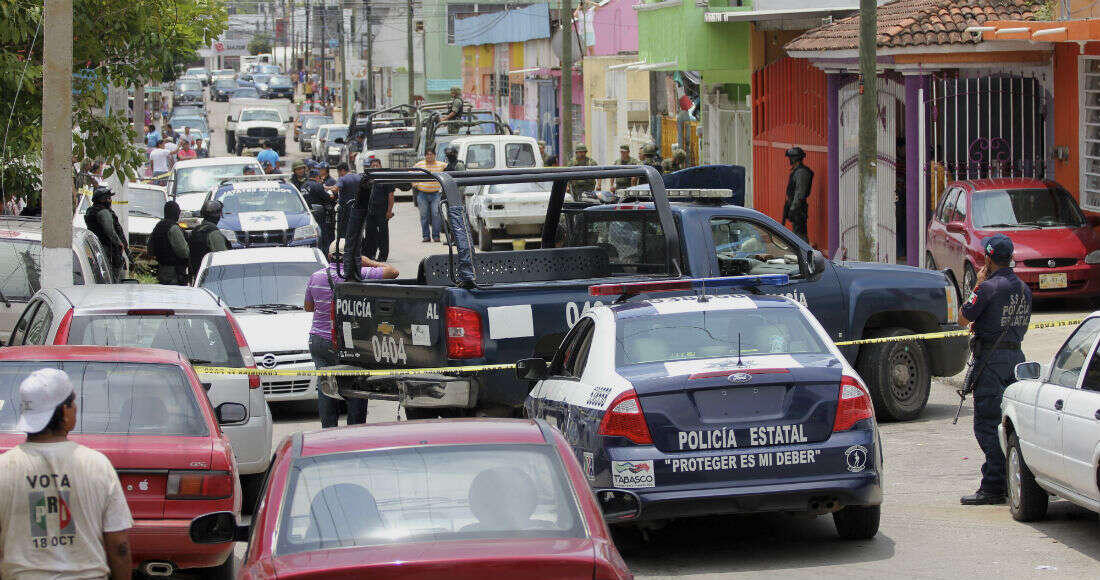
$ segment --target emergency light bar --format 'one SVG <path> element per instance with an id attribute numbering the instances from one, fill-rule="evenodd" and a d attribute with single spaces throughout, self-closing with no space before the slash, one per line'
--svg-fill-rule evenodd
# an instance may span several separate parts
<path id="1" fill-rule="evenodd" d="M 762 285 L 787 285 L 789 281 L 789 276 L 785 274 L 768 274 L 770 275 L 717 277 L 667 280 L 661 281 L 594 285 L 589 287 L 589 294 L 595 296 L 608 296 L 631 295 L 647 293 L 715 289 L 750 288 Z"/>
<path id="2" fill-rule="evenodd" d="M 245 175 L 225 177 L 219 179 L 219 184 L 225 184 L 237 182 L 264 181 L 276 181 L 287 182 L 290 178 L 292 174 L 258 174 L 254 175 Z"/>
<path id="3" fill-rule="evenodd" d="M 674 188 L 666 189 L 666 193 L 669 199 L 699 199 L 718 200 L 730 198 L 734 195 L 731 189 L 725 189 L 689 188 L 682 189 Z M 636 189 L 632 188 L 626 189 L 622 195 L 623 199 L 652 199 L 652 194 L 648 187 L 644 188 L 640 187 Z"/>

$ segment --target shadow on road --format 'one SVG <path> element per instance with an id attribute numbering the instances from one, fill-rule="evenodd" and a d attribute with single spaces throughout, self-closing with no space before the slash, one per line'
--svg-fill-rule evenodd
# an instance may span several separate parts
<path id="1" fill-rule="evenodd" d="M 1100 538 L 1097 534 L 1097 514 L 1066 501 L 1052 501 L 1045 520 L 1026 524 L 1052 540 L 1062 544 L 1075 551 L 1096 561 L 1100 561 Z"/>
<path id="2" fill-rule="evenodd" d="M 650 532 L 648 542 L 626 547 L 624 558 L 636 575 L 678 575 L 783 569 L 796 569 L 870 562 L 892 558 L 895 551 L 894 541 L 881 533 L 874 539 L 863 541 L 844 541 L 837 537 L 831 516 L 811 518 L 781 514 L 762 514 L 677 520 L 660 530 Z"/>

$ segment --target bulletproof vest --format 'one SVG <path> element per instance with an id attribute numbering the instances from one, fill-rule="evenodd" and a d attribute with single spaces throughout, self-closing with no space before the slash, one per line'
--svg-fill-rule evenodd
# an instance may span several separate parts
<path id="1" fill-rule="evenodd" d="M 217 230 L 217 225 L 207 221 L 203 221 L 192 233 L 189 240 L 190 262 L 190 270 L 193 274 L 197 274 L 202 260 L 206 254 L 210 252 L 210 247 L 208 241 L 208 237 L 211 232 Z"/>
<path id="2" fill-rule="evenodd" d="M 161 220 L 156 224 L 151 233 L 149 240 L 149 248 L 159 265 L 166 266 L 186 265 L 187 261 L 178 257 L 171 247 L 169 239 L 169 233 L 171 229 L 177 223 L 167 220 Z"/>
<path id="3" fill-rule="evenodd" d="M 804 165 L 801 165 L 792 171 L 788 183 L 786 195 L 787 201 L 792 200 L 796 192 L 794 190 L 794 173 L 798 171 L 804 171 L 809 173 L 809 182 L 812 184 L 814 173 L 810 168 Z M 805 198 L 808 198 L 812 189 L 806 192 Z"/>
<path id="4" fill-rule="evenodd" d="M 104 210 L 111 214 L 116 234 L 121 237 L 121 227 L 116 216 L 108 209 L 100 206 L 92 205 L 86 212 L 84 217 L 86 226 L 99 240 L 106 251 L 112 254 L 116 253 L 117 249 L 109 243 L 109 236 L 102 228 L 97 215 Z"/>

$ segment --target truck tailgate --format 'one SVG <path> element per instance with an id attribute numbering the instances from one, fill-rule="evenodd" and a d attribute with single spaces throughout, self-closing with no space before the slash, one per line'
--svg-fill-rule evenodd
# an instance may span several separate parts
<path id="1" fill-rule="evenodd" d="M 441 286 L 407 285 L 392 283 L 343 283 L 337 285 L 334 306 L 335 314 L 334 321 L 340 361 L 364 368 L 412 368 L 439 366 L 446 364 L 447 350 L 443 315 L 446 288 Z"/>

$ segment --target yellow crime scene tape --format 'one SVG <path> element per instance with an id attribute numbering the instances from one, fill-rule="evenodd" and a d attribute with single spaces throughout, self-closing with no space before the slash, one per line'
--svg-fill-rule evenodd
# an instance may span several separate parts
<path id="1" fill-rule="evenodd" d="M 402 369 L 359 369 L 301 370 L 257 369 L 222 367 L 195 366 L 194 371 L 202 374 L 281 376 L 401 376 L 431 374 L 475 374 L 481 372 L 513 369 L 517 366 L 513 363 L 500 364 Z M 854 340 L 836 342 L 836 346 L 847 346 L 893 342 L 942 339 L 951 337 L 970 336 L 969 330 L 959 330 Z M 1035 322 L 1028 325 L 1029 330 L 1080 325 L 1084 318 L 1053 321 Z"/>

